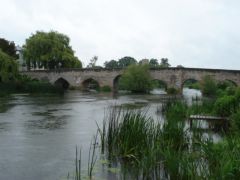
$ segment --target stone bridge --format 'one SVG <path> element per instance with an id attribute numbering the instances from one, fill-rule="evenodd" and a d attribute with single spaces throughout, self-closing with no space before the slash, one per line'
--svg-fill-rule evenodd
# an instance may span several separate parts
<path id="1" fill-rule="evenodd" d="M 58 70 L 49 70 L 27 71 L 21 73 L 29 76 L 34 79 L 46 80 L 53 84 L 60 84 L 66 88 L 71 87 L 84 88 L 89 81 L 93 80 L 97 81 L 100 87 L 105 86 L 109 86 L 116 91 L 119 78 L 123 73 L 125 71 L 122 69 L 62 69 Z M 160 80 L 166 83 L 167 87 L 173 87 L 181 91 L 182 91 L 183 85 L 187 80 L 192 80 L 201 81 L 206 75 L 210 76 L 217 81 L 223 81 L 227 80 L 233 82 L 235 85 L 240 86 L 240 70 L 234 70 L 214 69 L 192 68 L 163 68 L 159 69 L 150 69 L 150 73 L 153 80 Z"/>

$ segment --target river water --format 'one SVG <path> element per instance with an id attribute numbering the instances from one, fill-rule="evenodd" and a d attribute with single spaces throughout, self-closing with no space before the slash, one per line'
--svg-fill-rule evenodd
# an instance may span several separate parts
<path id="1" fill-rule="evenodd" d="M 134 104 L 147 107 L 149 115 L 159 121 L 163 120 L 162 114 L 157 113 L 157 109 L 161 103 L 160 98 L 166 95 L 161 95 L 155 90 L 152 95 L 122 95 L 114 98 L 112 94 L 90 93 L 84 93 L 76 91 L 69 91 L 63 96 L 54 96 L 50 95 L 32 96 L 24 94 L 15 94 L 8 98 L 0 99 L 0 180 L 43 180 L 66 179 L 68 171 L 71 175 L 74 170 L 75 150 L 76 146 L 81 147 L 82 149 L 83 162 L 86 162 L 90 142 L 97 129 L 96 123 L 101 124 L 108 107 L 114 104 Z M 191 97 L 202 94 L 198 91 L 194 90 L 185 89 L 183 93 L 187 100 L 191 102 Z"/>

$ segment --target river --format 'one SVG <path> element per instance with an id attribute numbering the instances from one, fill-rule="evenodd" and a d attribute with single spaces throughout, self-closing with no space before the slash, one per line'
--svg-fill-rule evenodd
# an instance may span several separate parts
<path id="1" fill-rule="evenodd" d="M 5 180 L 43 180 L 66 179 L 68 172 L 71 174 L 74 170 L 75 150 L 76 146 L 82 147 L 83 161 L 85 163 L 88 155 L 88 149 L 91 140 L 97 129 L 96 123 L 101 124 L 104 117 L 104 113 L 110 105 L 117 104 L 136 104 L 142 106 L 147 106 L 149 115 L 159 121 L 163 120 L 162 114 L 157 113 L 157 109 L 160 104 L 159 98 L 165 95 L 159 95 L 156 90 L 152 95 L 122 95 L 114 98 L 111 94 L 97 93 L 85 93 L 77 91 L 69 91 L 63 96 L 44 95 L 32 96 L 24 94 L 14 94 L 10 97 L 0 99 L 0 179 Z M 191 102 L 191 97 L 202 94 L 198 91 L 194 90 L 185 89 L 183 93 L 186 99 Z"/>

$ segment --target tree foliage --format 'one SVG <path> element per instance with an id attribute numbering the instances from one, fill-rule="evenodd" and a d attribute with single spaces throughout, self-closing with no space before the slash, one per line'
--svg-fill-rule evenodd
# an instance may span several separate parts
<path id="1" fill-rule="evenodd" d="M 17 59 L 18 57 L 18 56 L 16 52 L 16 47 L 14 42 L 9 41 L 2 38 L 0 38 L 0 49 L 5 53 L 10 56 L 14 59 Z"/>
<path id="2" fill-rule="evenodd" d="M 119 68 L 124 68 L 132 64 L 137 64 L 137 62 L 134 58 L 127 56 L 124 57 L 120 59 L 119 58 L 118 65 L 119 63 Z"/>
<path id="3" fill-rule="evenodd" d="M 0 82 L 7 82 L 15 79 L 18 73 L 17 64 L 12 57 L 11 58 L 8 54 L 4 53 L 0 48 Z"/>
<path id="4" fill-rule="evenodd" d="M 90 59 L 90 62 L 87 66 L 88 68 L 92 68 L 96 67 L 96 63 L 98 59 L 98 56 L 94 56 Z"/>
<path id="5" fill-rule="evenodd" d="M 107 60 L 104 64 L 105 68 L 114 69 L 115 68 L 119 68 L 118 61 L 114 60 L 110 60 L 109 63 Z"/>
<path id="6" fill-rule="evenodd" d="M 168 58 L 162 58 L 161 60 L 160 67 L 165 68 L 170 67 L 170 65 L 168 61 Z"/>
<path id="7" fill-rule="evenodd" d="M 200 83 L 201 88 L 203 95 L 210 96 L 215 96 L 217 92 L 217 84 L 214 79 L 210 76 L 209 77 L 208 75 L 204 77 Z"/>
<path id="8" fill-rule="evenodd" d="M 36 67 L 48 69 L 65 68 L 81 68 L 82 66 L 81 62 L 80 62 L 76 56 L 74 56 L 74 51 L 73 51 L 71 46 L 69 45 L 70 41 L 69 37 L 63 34 L 59 33 L 55 31 L 47 32 L 37 31 L 36 33 L 32 35 L 26 40 L 26 44 L 23 47 L 24 58 L 25 58 L 28 68 L 36 68 Z"/>
<path id="9" fill-rule="evenodd" d="M 123 89 L 128 90 L 134 92 L 149 92 L 147 91 L 151 90 L 151 77 L 149 71 L 149 66 L 147 65 L 139 65 L 133 64 L 127 67 L 127 68 L 120 79 L 119 84 L 122 90 Z"/>
<path id="10" fill-rule="evenodd" d="M 149 64 L 151 68 L 157 68 L 159 65 L 158 60 L 153 58 L 151 60 L 150 58 Z"/>
<path id="11" fill-rule="evenodd" d="M 226 95 L 217 99 L 214 105 L 214 109 L 217 115 L 224 116 L 222 117 L 227 117 L 229 116 L 236 111 L 238 103 L 236 97 L 234 96 L 228 96 Z"/>

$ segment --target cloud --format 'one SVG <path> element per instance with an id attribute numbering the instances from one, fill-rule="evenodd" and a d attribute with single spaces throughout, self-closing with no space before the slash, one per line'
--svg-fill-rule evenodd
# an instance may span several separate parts
<path id="1" fill-rule="evenodd" d="M 238 18 L 240 14 L 239 10 L 240 2 L 236 0 L 196 0 L 123 0 L 75 0 L 61 1 L 53 0 L 49 1 L 45 0 L 34 1 L 28 0 L 10 0 L 1 2 L 0 13 L 0 36 L 14 41 L 18 44 L 24 44 L 26 38 L 38 30 L 56 30 L 69 36 L 71 40 L 71 44 L 78 57 L 87 65 L 91 57 L 95 55 L 99 56 L 99 60 L 98 64 L 102 64 L 106 61 L 112 59 L 118 59 L 124 56 L 132 56 L 139 60 L 143 58 L 158 58 L 167 57 L 172 65 L 182 64 L 183 66 L 196 67 L 221 68 L 236 69 L 240 69 L 240 52 L 238 51 L 240 44 L 240 25 Z"/>

